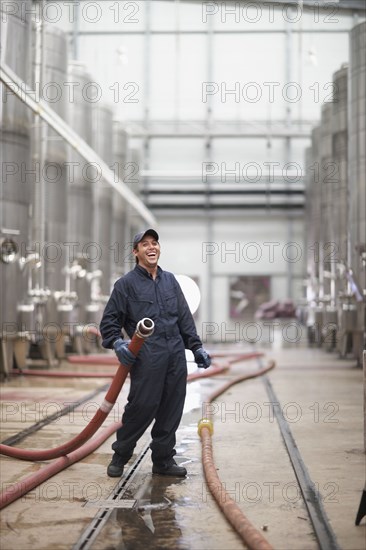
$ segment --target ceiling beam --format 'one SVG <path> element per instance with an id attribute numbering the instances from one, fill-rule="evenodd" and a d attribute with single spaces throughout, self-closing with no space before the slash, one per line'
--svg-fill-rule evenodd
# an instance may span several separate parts
<path id="1" fill-rule="evenodd" d="M 365 13 L 365 0 L 251 0 L 251 5 L 256 3 L 260 5 L 269 4 L 276 6 L 291 6 L 295 7 L 299 5 L 304 8 L 310 8 L 319 7 L 319 9 L 328 10 L 333 8 L 350 11 L 360 11 Z M 225 0 L 225 5 L 234 5 L 239 3 L 245 5 L 247 2 L 235 0 Z M 202 0 L 201 4 L 215 4 L 219 5 L 222 3 L 217 0 L 215 1 Z M 181 4 L 185 3 L 198 4 L 197 0 L 178 0 Z M 175 0 L 163 0 L 161 1 L 175 2 Z"/>

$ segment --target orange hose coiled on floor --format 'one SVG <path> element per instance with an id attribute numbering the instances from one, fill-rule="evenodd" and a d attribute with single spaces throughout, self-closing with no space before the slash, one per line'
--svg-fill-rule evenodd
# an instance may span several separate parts
<path id="1" fill-rule="evenodd" d="M 26 450 L 4 445 L 0 445 L 0 454 L 29 461 L 42 461 L 61 457 L 68 454 L 81 446 L 93 436 L 102 424 L 112 409 L 115 403 L 129 372 L 129 368 L 120 364 L 109 389 L 100 407 L 92 419 L 82 432 L 68 442 L 56 448 L 47 450 Z M 142 319 L 138 324 L 135 332 L 129 345 L 129 349 L 136 357 L 144 342 L 144 339 L 151 335 L 154 329 L 154 324 L 152 320 L 148 319 Z"/>
<path id="2" fill-rule="evenodd" d="M 275 367 L 275 363 L 272 361 L 268 367 L 251 374 L 247 374 L 236 378 L 226 384 L 217 391 L 209 396 L 208 400 L 205 404 L 205 417 L 199 423 L 198 428 L 198 432 L 201 438 L 202 450 L 202 460 L 205 476 L 209 490 L 227 519 L 250 550 L 272 550 L 272 547 L 259 531 L 253 526 L 239 507 L 229 495 L 220 480 L 214 463 L 211 436 L 213 432 L 212 414 L 208 405 L 215 399 L 233 385 L 238 383 L 264 374 Z"/>

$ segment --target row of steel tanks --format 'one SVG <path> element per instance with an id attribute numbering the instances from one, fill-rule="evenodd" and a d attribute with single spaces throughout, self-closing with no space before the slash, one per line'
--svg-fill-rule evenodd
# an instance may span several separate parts
<path id="1" fill-rule="evenodd" d="M 3 175 L 1 186 L 0 263 L 1 291 L 1 376 L 6 376 L 12 367 L 53 366 L 68 352 L 87 353 L 100 347 L 97 329 L 103 309 L 114 281 L 130 268 L 131 256 L 121 243 L 129 243 L 140 222 L 130 211 L 124 197 L 104 183 L 99 167 L 87 162 L 36 114 L 1 84 L 1 134 L 0 141 Z M 128 133 L 121 122 L 114 121 L 112 108 L 100 101 L 94 101 L 86 92 L 94 81 L 82 65 L 69 59 L 67 36 L 60 30 L 28 16 L 31 0 L 16 0 L 12 13 L 1 13 L 2 61 L 7 65 L 42 99 L 83 138 L 114 171 L 116 179 L 125 177 L 129 160 L 134 153 L 129 147 Z M 135 179 L 131 190 L 136 191 L 139 181 Z M 136 161 L 138 171 L 140 157 Z"/>
<path id="2" fill-rule="evenodd" d="M 366 22 L 362 22 L 351 29 L 349 37 L 350 47 L 349 64 L 344 64 L 333 76 L 333 101 L 323 105 L 320 124 L 312 130 L 311 146 L 306 152 L 306 202 L 305 223 L 306 227 L 307 275 L 306 291 L 308 334 L 309 343 L 324 347 L 330 351 L 337 350 L 342 358 L 351 353 L 361 364 L 362 352 L 365 347 L 366 313 L 366 163 L 365 116 L 366 100 Z"/>

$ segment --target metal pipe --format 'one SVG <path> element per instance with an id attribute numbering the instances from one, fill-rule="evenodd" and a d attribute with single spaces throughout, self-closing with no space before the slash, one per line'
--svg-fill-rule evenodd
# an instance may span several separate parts
<path id="1" fill-rule="evenodd" d="M 270 35 L 283 34 L 286 32 L 281 29 L 256 29 L 247 28 L 238 30 L 232 29 L 228 30 L 220 29 L 214 29 L 214 35 L 249 35 L 247 34 L 259 35 L 263 34 Z M 78 36 L 119 36 L 142 35 L 146 32 L 143 30 L 128 30 L 123 29 L 118 31 L 107 30 L 91 31 L 79 31 Z M 322 28 L 317 29 L 293 29 L 293 34 L 326 34 L 343 33 L 348 34 L 351 29 L 345 28 L 334 29 Z M 209 30 L 187 30 L 181 29 L 179 32 L 180 35 L 200 35 L 204 36 L 208 34 Z M 171 35 L 175 36 L 177 30 L 152 30 L 150 35 L 158 35 L 167 36 Z M 68 31 L 68 34 L 73 34 L 72 31 Z"/>
<path id="2" fill-rule="evenodd" d="M 135 194 L 120 180 L 115 181 L 115 174 L 110 168 L 82 138 L 60 117 L 50 108 L 44 100 L 35 101 L 29 88 L 12 70 L 7 64 L 1 62 L 0 69 L 0 80 L 19 98 L 30 108 L 42 118 L 52 128 L 74 149 L 88 162 L 95 166 L 99 166 L 101 178 L 119 193 L 145 221 L 149 225 L 156 226 L 157 222 L 155 217 Z"/>
<path id="3" fill-rule="evenodd" d="M 114 405 L 129 372 L 129 368 L 121 364 L 120 365 L 110 387 L 100 407 L 92 419 L 82 432 L 68 442 L 56 448 L 47 450 L 27 450 L 15 448 L 4 445 L 0 445 L 0 454 L 26 460 L 36 461 L 53 459 L 67 454 L 78 448 L 94 435 L 110 412 Z M 151 319 L 145 318 L 138 323 L 134 334 L 129 345 L 129 349 L 136 357 L 145 340 L 151 335 L 154 329 L 154 324 Z"/>

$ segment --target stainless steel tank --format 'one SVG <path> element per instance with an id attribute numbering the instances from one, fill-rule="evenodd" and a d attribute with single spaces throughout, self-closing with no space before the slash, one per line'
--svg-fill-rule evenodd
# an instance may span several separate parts
<path id="1" fill-rule="evenodd" d="M 355 293 L 357 303 L 358 316 L 357 325 L 357 337 L 359 341 L 356 345 L 358 358 L 361 364 L 361 355 L 362 349 L 365 344 L 364 338 L 365 330 L 366 270 L 366 20 L 354 27 L 350 32 L 349 88 L 349 125 L 348 134 L 349 138 L 348 159 L 349 193 L 350 206 L 349 213 L 349 230 L 350 238 L 349 259 L 353 273 L 353 277 L 359 291 Z"/>
<path id="2" fill-rule="evenodd" d="M 320 261 L 323 267 L 324 299 L 327 302 L 334 302 L 335 297 L 333 284 L 335 275 L 335 261 L 333 256 L 334 238 L 333 201 L 333 187 L 337 176 L 332 156 L 332 103 L 324 103 L 321 112 L 321 131 L 320 154 L 321 200 L 321 230 Z"/>
<path id="3" fill-rule="evenodd" d="M 114 170 L 117 176 L 120 180 L 124 181 L 129 143 L 129 135 L 123 123 L 119 121 L 114 121 L 113 126 L 113 154 Z"/>
<path id="4" fill-rule="evenodd" d="M 68 224 L 67 239 L 70 244 L 68 262 L 71 269 L 71 281 L 70 288 L 78 293 L 78 322 L 87 323 L 85 308 L 90 299 L 90 289 L 86 279 L 86 273 L 93 270 L 93 262 L 89 259 L 95 257 L 95 247 L 93 247 L 93 193 L 91 180 L 93 176 L 89 165 L 83 160 L 81 156 L 70 147 L 68 147 L 69 174 L 68 179 L 69 186 L 68 199 Z M 91 146 L 92 142 L 92 113 L 93 103 L 89 100 L 86 92 L 89 84 L 92 80 L 81 63 L 70 62 L 68 69 L 68 81 L 73 91 L 68 106 L 67 120 L 71 127 Z"/>
<path id="5" fill-rule="evenodd" d="M 136 147 L 129 147 L 127 154 L 127 160 L 125 174 L 125 182 L 128 186 L 135 194 L 135 195 L 140 197 L 144 190 L 144 184 L 143 180 L 141 176 L 141 172 L 143 168 L 143 157 L 142 152 L 140 148 L 135 146 Z"/>
<path id="6" fill-rule="evenodd" d="M 321 257 L 321 250 L 323 246 L 322 219 L 322 200 L 321 173 L 320 169 L 321 163 L 320 149 L 321 139 L 321 130 L 319 125 L 312 130 L 311 139 L 312 144 L 311 148 L 312 160 L 312 165 L 310 169 L 309 181 L 312 189 L 311 193 L 312 203 L 312 221 L 313 225 L 312 240 L 309 247 L 309 253 L 311 254 L 314 265 L 314 271 L 316 282 L 316 299 L 317 301 L 323 297 L 323 267 L 320 261 Z"/>
<path id="7" fill-rule="evenodd" d="M 64 244 L 67 236 L 67 194 L 68 190 L 67 181 L 68 172 L 66 164 L 67 158 L 67 150 L 65 142 L 60 138 L 56 132 L 46 126 L 45 131 L 46 142 L 44 163 L 41 170 L 41 176 L 44 181 L 44 196 L 43 200 L 45 207 L 44 217 L 45 227 L 44 259 L 45 269 L 45 285 L 52 291 L 65 289 L 65 277 L 64 268 L 66 264 L 66 256 Z M 67 80 L 67 37 L 65 33 L 54 26 L 45 25 L 43 52 L 45 68 L 44 73 L 44 82 L 40 82 L 41 96 L 52 109 L 62 118 L 66 121 L 67 111 L 67 90 L 64 85 Z M 35 128 L 33 137 L 34 153 L 35 158 L 40 158 L 41 143 L 37 140 L 40 135 L 39 128 Z M 34 75 L 37 76 L 36 57 L 35 53 L 37 32 L 34 32 L 33 52 L 34 68 Z"/>
<path id="8" fill-rule="evenodd" d="M 0 83 L 0 150 L 4 173 L 1 179 L 1 209 L 0 236 L 1 246 L 0 269 L 0 297 L 1 301 L 0 320 L 4 339 L 14 337 L 19 328 L 18 323 L 17 306 L 27 292 L 27 275 L 20 269 L 19 258 L 27 252 L 29 241 L 29 226 L 32 177 L 27 172 L 30 168 L 30 113 L 27 107 Z M 14 0 L 12 4 L 11 14 L 7 13 L 5 3 L 0 4 L 1 38 L 1 61 L 5 63 L 24 81 L 29 84 L 31 72 L 30 43 L 31 31 L 29 18 L 24 18 L 25 10 L 30 8 L 31 0 Z"/>
<path id="9" fill-rule="evenodd" d="M 335 284 L 335 293 L 337 315 L 336 319 L 337 337 L 333 339 L 338 341 L 338 347 L 348 323 L 345 318 L 349 315 L 349 310 L 345 303 L 347 296 L 347 281 L 344 275 L 347 264 L 348 198 L 347 152 L 348 140 L 347 120 L 348 112 L 348 67 L 345 63 L 333 76 L 333 80 L 335 92 L 335 99 L 333 103 L 332 120 L 332 155 L 335 172 L 335 181 L 332 187 L 334 253 L 337 264 Z M 332 330 L 332 335 L 336 334 Z"/>
<path id="10" fill-rule="evenodd" d="M 90 181 L 89 166 L 73 148 L 69 147 L 68 153 L 69 173 L 68 228 L 68 239 L 72 242 L 76 253 L 71 256 L 80 255 L 85 251 L 92 238 L 92 185 Z M 68 68 L 68 80 L 72 83 L 73 93 L 72 101 L 69 101 L 67 118 L 70 125 L 88 144 L 92 145 L 92 103 L 87 100 L 83 91 L 91 80 L 83 65 L 72 61 Z"/>
<path id="11" fill-rule="evenodd" d="M 43 300 L 31 293 L 35 302 L 35 313 L 40 320 L 40 329 L 45 326 L 53 328 L 52 340 L 60 331 L 61 324 L 56 295 L 65 290 L 65 269 L 67 262 L 65 243 L 67 239 L 67 150 L 65 142 L 35 114 L 32 132 L 32 161 L 40 165 L 39 175 L 34 184 L 32 230 L 33 241 L 40 243 L 42 251 L 42 266 L 33 281 L 37 288 L 45 289 Z M 67 37 L 64 32 L 54 26 L 47 25 L 43 21 L 33 25 L 32 39 L 33 87 L 39 91 L 39 96 L 62 118 L 66 121 L 67 105 L 67 97 L 65 85 L 67 81 Z"/>
<path id="12" fill-rule="evenodd" d="M 308 300 L 311 300 L 312 291 L 315 281 L 315 266 L 314 255 L 311 250 L 316 239 L 315 236 L 314 211 L 315 202 L 314 201 L 314 182 L 312 166 L 314 161 L 312 152 L 312 148 L 310 145 L 305 151 L 305 240 L 306 260 L 307 292 Z"/>
<path id="13" fill-rule="evenodd" d="M 100 178 L 93 186 L 93 218 L 94 240 L 97 244 L 99 250 L 100 256 L 94 267 L 102 271 L 100 282 L 100 291 L 103 296 L 109 296 L 111 289 L 111 277 L 113 250 L 111 250 L 112 242 L 112 199 L 113 193 L 111 187 Z M 93 148 L 109 167 L 112 167 L 113 161 L 113 112 L 108 106 L 98 103 L 93 106 L 92 115 L 92 124 L 93 128 L 92 143 Z"/>
<path id="14" fill-rule="evenodd" d="M 347 65 L 343 65 L 341 69 L 334 73 L 333 80 L 336 92 L 336 101 L 333 102 L 332 121 L 332 158 L 334 163 L 335 177 L 335 183 L 332 185 L 333 221 L 335 250 L 335 256 L 340 263 L 346 264 L 347 260 L 347 235 L 348 213 L 348 196 L 347 158 L 348 154 L 347 150 L 348 142 L 347 122 L 348 80 L 348 70 Z"/>
<path id="15" fill-rule="evenodd" d="M 117 191 L 113 190 L 113 201 L 112 246 L 113 251 L 112 258 L 112 269 L 111 276 L 113 282 L 128 270 L 128 255 L 129 255 L 127 234 L 130 221 L 129 209 L 126 201 Z M 124 181 L 128 147 L 128 134 L 121 122 L 115 121 L 113 127 L 113 164 L 115 176 L 119 180 Z"/>
<path id="16" fill-rule="evenodd" d="M 308 243 L 309 264 L 312 268 L 313 284 L 313 295 L 311 299 L 311 306 L 308 317 L 309 321 L 309 342 L 320 344 L 323 321 L 324 307 L 323 303 L 324 293 L 324 271 L 322 259 L 322 254 L 324 242 L 323 227 L 322 174 L 321 142 L 322 138 L 321 125 L 312 129 L 311 138 L 311 164 L 307 167 L 308 175 L 309 198 L 311 202 L 310 222 L 312 226 L 311 237 Z"/>
<path id="17" fill-rule="evenodd" d="M 148 198 L 145 194 L 144 181 L 141 175 L 143 167 L 144 159 L 142 149 L 141 147 L 135 144 L 132 147 L 131 143 L 127 151 L 127 160 L 125 174 L 125 183 L 135 195 L 144 200 Z M 135 266 L 135 259 L 132 250 L 132 246 L 133 236 L 142 229 L 141 222 L 135 216 L 130 219 L 128 227 L 127 242 L 128 254 L 125 261 L 125 267 L 126 271 L 130 271 Z"/>
<path id="18" fill-rule="evenodd" d="M 312 250 L 315 240 L 314 208 L 315 204 L 314 199 L 314 173 L 312 169 L 314 162 L 311 144 L 305 151 L 305 200 L 304 223 L 304 236 L 305 264 L 306 268 L 304 292 L 303 300 L 299 304 L 299 315 L 302 323 L 308 327 L 308 343 L 313 343 L 314 314 L 315 300 L 317 289 L 317 281 L 316 277 L 314 255 Z"/>

